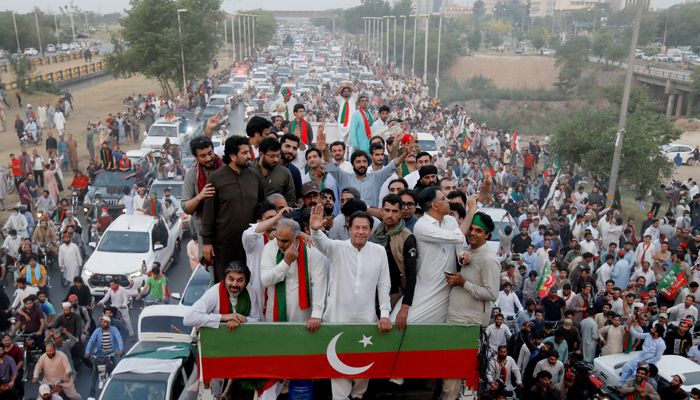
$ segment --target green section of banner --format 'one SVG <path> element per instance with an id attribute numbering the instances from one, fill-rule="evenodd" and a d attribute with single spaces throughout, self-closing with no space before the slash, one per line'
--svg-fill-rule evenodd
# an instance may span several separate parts
<path id="1" fill-rule="evenodd" d="M 474 349 L 478 347 L 480 325 L 448 324 L 409 324 L 404 332 L 393 329 L 384 335 L 379 331 L 376 324 L 323 324 L 317 333 L 311 334 L 303 323 L 246 323 L 238 327 L 235 332 L 229 333 L 223 324 L 219 329 L 200 328 L 200 350 L 203 358 L 230 357 L 287 356 L 326 354 L 329 344 L 337 336 L 335 350 L 337 354 L 358 353 L 398 352 L 399 348 L 403 351 L 428 351 Z"/>

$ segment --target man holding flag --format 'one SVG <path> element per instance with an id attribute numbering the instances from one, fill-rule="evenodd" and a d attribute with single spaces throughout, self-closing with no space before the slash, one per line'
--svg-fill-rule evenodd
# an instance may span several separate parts
<path id="1" fill-rule="evenodd" d="M 556 278 L 553 274 L 551 268 L 550 263 L 546 262 L 539 280 L 536 293 L 538 298 L 543 299 L 548 296 L 550 290 L 556 283 Z"/>
<path id="2" fill-rule="evenodd" d="M 338 116 L 340 139 L 349 147 L 351 143 L 350 138 L 350 121 L 356 110 L 356 106 L 358 98 L 357 89 L 348 82 L 343 82 L 337 87 L 335 94 L 335 99 L 338 104 L 338 108 L 340 111 L 339 118 Z"/>
<path id="3" fill-rule="evenodd" d="M 640 333 L 635 329 L 629 329 L 629 332 L 634 339 L 644 339 L 642 350 L 639 355 L 626 363 L 623 368 L 620 379 L 620 383 L 625 382 L 625 383 L 633 377 L 635 371 L 640 367 L 645 367 L 651 364 L 657 364 L 660 360 L 666 348 L 666 345 L 663 338 L 664 330 L 663 326 L 658 324 L 651 327 L 649 333 Z M 639 324 L 635 318 L 631 318 L 627 324 L 632 328 L 636 328 Z"/>

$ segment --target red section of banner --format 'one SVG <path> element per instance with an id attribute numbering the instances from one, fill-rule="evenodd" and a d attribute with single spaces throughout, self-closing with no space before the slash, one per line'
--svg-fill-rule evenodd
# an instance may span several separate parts
<path id="1" fill-rule="evenodd" d="M 400 351 L 391 377 L 400 378 L 461 378 L 466 380 L 466 387 L 476 387 L 478 384 L 478 374 L 477 349 L 465 349 L 461 350 L 409 351 Z"/>

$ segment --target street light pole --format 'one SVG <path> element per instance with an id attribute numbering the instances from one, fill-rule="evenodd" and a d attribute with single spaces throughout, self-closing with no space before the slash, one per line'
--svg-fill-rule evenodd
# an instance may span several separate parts
<path id="1" fill-rule="evenodd" d="M 252 39 L 253 49 L 256 49 L 255 30 L 255 21 L 258 16 L 259 15 L 253 15 L 252 18 Z"/>
<path id="2" fill-rule="evenodd" d="M 56 45 L 57 48 L 56 51 L 60 51 L 59 44 L 59 35 L 58 31 L 56 14 L 57 13 L 53 12 L 52 13 L 54 17 L 55 27 Z"/>
<path id="3" fill-rule="evenodd" d="M 415 75 L 415 64 L 416 44 L 417 25 L 417 21 L 418 15 L 413 15 L 414 19 L 414 36 L 413 40 L 412 57 L 412 67 L 411 71 L 412 71 L 411 75 L 411 79 L 416 76 Z"/>
<path id="4" fill-rule="evenodd" d="M 630 49 L 628 65 L 625 80 L 618 127 L 611 173 L 609 187 L 606 204 L 610 207 L 613 204 L 615 195 L 621 157 L 621 153 L 625 130 L 626 125 L 627 111 L 629 104 L 630 92 L 632 84 L 634 65 L 634 59 L 639 36 L 644 1 L 638 0 L 636 7 L 636 14 L 633 27 L 633 35 Z"/>
<path id="5" fill-rule="evenodd" d="M 427 85 L 427 65 L 428 57 L 427 59 L 428 53 L 428 43 L 429 29 L 430 13 L 424 16 L 426 16 L 426 26 L 425 31 L 426 29 L 425 38 L 424 59 L 424 68 L 423 83 Z"/>
<path id="6" fill-rule="evenodd" d="M 378 35 L 380 47 L 379 50 L 380 60 L 380 64 L 384 63 L 383 56 L 383 39 L 384 21 L 382 17 L 378 17 L 379 35 Z"/>
<path id="7" fill-rule="evenodd" d="M 239 37 L 238 35 L 239 43 L 239 53 L 241 57 L 241 59 L 245 59 L 245 56 L 243 44 L 242 39 L 243 41 L 242 28 L 241 26 L 242 22 L 242 18 L 238 18 L 238 29 Z M 242 14 L 238 14 L 239 17 L 242 17 Z"/>
<path id="8" fill-rule="evenodd" d="M 248 57 L 249 53 L 248 52 L 247 28 L 247 22 L 246 24 L 247 18 L 247 14 L 242 14 L 243 31 L 244 47 L 244 57 Z"/>
<path id="9" fill-rule="evenodd" d="M 228 49 L 227 30 L 227 24 L 225 19 L 223 25 L 224 25 L 225 47 L 226 59 L 226 63 L 227 69 L 230 64 L 229 62 Z"/>
<path id="10" fill-rule="evenodd" d="M 186 80 L 185 73 L 185 67 L 184 50 L 183 46 L 182 37 L 180 17 L 180 13 L 184 12 L 188 12 L 187 11 L 186 9 L 178 9 L 177 11 L 178 21 L 179 37 L 180 41 L 181 53 L 182 71 L 183 77 L 183 93 L 186 94 L 187 90 Z"/>
<path id="11" fill-rule="evenodd" d="M 439 88 L 440 55 L 441 47 L 441 30 L 442 26 L 443 16 L 442 14 L 433 14 L 436 15 L 440 15 L 439 26 L 438 43 L 437 58 L 436 79 L 435 78 L 436 87 L 435 98 L 438 98 Z"/>
<path id="12" fill-rule="evenodd" d="M 14 11 L 10 11 L 8 12 L 12 12 L 14 26 L 15 30 L 17 45 L 18 50 L 17 53 L 19 57 L 22 53 L 19 40 L 18 33 L 15 16 L 15 12 Z"/>
<path id="13" fill-rule="evenodd" d="M 74 25 L 74 20 L 73 15 L 71 12 L 70 16 L 72 31 L 73 41 L 75 44 L 76 40 L 76 37 Z"/>
<path id="14" fill-rule="evenodd" d="M 230 15 L 231 19 L 231 25 L 232 35 L 231 33 L 232 39 L 232 52 L 233 62 L 235 65 L 235 63 L 237 59 L 236 55 L 235 38 L 235 26 L 234 28 L 235 13 L 234 15 Z"/>
<path id="15" fill-rule="evenodd" d="M 43 54 L 43 50 L 41 40 L 39 27 L 38 22 L 38 17 L 36 11 L 35 13 L 35 19 L 37 30 L 38 39 L 39 43 L 39 53 L 40 55 Z"/>
<path id="16" fill-rule="evenodd" d="M 389 56 L 389 41 L 390 37 L 389 33 L 390 23 L 390 17 L 388 16 L 383 16 L 383 18 L 386 22 L 386 61 L 387 65 L 390 61 Z"/>
<path id="17" fill-rule="evenodd" d="M 404 63 L 405 53 L 406 33 L 406 26 L 407 16 L 401 16 L 401 18 L 404 18 L 403 35 L 402 57 L 401 62 L 401 72 L 402 78 L 404 75 Z"/>

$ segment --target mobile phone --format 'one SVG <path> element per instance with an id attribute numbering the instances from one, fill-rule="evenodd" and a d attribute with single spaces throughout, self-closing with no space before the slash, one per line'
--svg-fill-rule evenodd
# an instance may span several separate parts
<path id="1" fill-rule="evenodd" d="M 324 170 L 327 172 L 331 172 L 340 170 L 339 169 L 338 164 L 335 162 L 332 162 L 324 164 Z"/>
<path id="2" fill-rule="evenodd" d="M 444 271 L 445 274 L 452 276 L 453 274 L 453 273 L 448 271 Z"/>
<path id="3" fill-rule="evenodd" d="M 300 209 L 298 208 L 293 208 L 292 211 L 288 212 L 287 211 L 284 215 L 285 218 L 295 219 L 300 217 Z"/>

